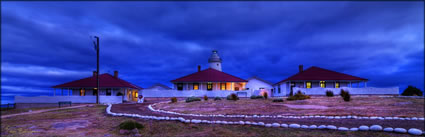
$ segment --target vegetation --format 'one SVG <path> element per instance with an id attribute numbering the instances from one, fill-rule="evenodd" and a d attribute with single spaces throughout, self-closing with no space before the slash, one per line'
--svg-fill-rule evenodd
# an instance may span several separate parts
<path id="1" fill-rule="evenodd" d="M 252 95 L 250 98 L 251 99 L 263 99 L 265 97 L 261 96 Z"/>
<path id="2" fill-rule="evenodd" d="M 299 90 L 296 94 L 287 98 L 288 101 L 299 100 L 311 99 L 310 98 L 310 96 L 306 95 L 305 95 L 300 91 Z"/>
<path id="3" fill-rule="evenodd" d="M 177 98 L 176 97 L 172 97 L 171 99 L 171 103 L 176 103 L 177 102 Z"/>
<path id="4" fill-rule="evenodd" d="M 128 120 L 123 122 L 119 125 L 120 130 L 121 129 L 130 130 L 137 128 L 138 129 L 143 129 L 144 127 L 143 125 L 133 120 Z"/>
<path id="5" fill-rule="evenodd" d="M 205 94 L 204 97 L 203 97 L 206 102 L 208 99 L 208 98 Z"/>
<path id="6" fill-rule="evenodd" d="M 422 91 L 419 89 L 413 86 L 409 85 L 403 92 L 401 95 L 404 96 L 423 96 L 423 91 Z"/>
<path id="7" fill-rule="evenodd" d="M 347 93 L 347 91 L 346 91 L 342 89 L 341 88 L 340 95 L 342 97 L 344 97 Z"/>
<path id="8" fill-rule="evenodd" d="M 268 99 L 268 93 L 266 92 L 265 91 L 263 95 L 265 99 Z"/>
<path id="9" fill-rule="evenodd" d="M 118 96 L 122 96 L 124 95 L 120 92 L 119 92 L 115 95 Z"/>
<path id="10" fill-rule="evenodd" d="M 351 100 L 351 96 L 348 91 L 344 91 L 346 90 L 341 89 L 340 95 L 343 99 L 343 100 L 347 102 Z"/>
<path id="11" fill-rule="evenodd" d="M 281 98 L 277 99 L 273 99 L 273 102 L 283 102 L 283 99 Z"/>
<path id="12" fill-rule="evenodd" d="M 227 100 L 231 100 L 235 101 L 239 100 L 239 98 L 236 94 L 232 93 L 232 94 L 227 96 Z"/>
<path id="13" fill-rule="evenodd" d="M 201 99 L 196 97 L 190 97 L 186 98 L 185 102 L 188 103 L 188 102 L 201 101 Z"/>
<path id="14" fill-rule="evenodd" d="M 333 92 L 328 90 L 327 92 L 326 90 L 326 96 L 329 97 L 333 97 L 334 95 L 334 93 Z"/>
<path id="15" fill-rule="evenodd" d="M 220 97 L 216 97 L 215 96 L 214 101 L 221 100 L 221 98 Z"/>

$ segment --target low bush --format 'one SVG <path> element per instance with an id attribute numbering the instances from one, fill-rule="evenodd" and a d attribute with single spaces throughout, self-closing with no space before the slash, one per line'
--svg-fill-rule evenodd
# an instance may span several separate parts
<path id="1" fill-rule="evenodd" d="M 221 100 L 221 98 L 220 97 L 216 97 L 215 96 L 214 101 Z"/>
<path id="2" fill-rule="evenodd" d="M 349 102 L 351 100 L 351 96 L 348 91 L 346 91 L 343 97 L 343 100 L 347 102 Z"/>
<path id="3" fill-rule="evenodd" d="M 185 102 L 186 102 L 189 103 L 187 102 L 201 101 L 201 99 L 196 97 L 189 97 L 187 98 L 186 98 Z"/>
<path id="4" fill-rule="evenodd" d="M 264 99 L 268 99 L 268 93 L 266 92 L 264 92 L 263 97 L 264 95 Z"/>
<path id="5" fill-rule="evenodd" d="M 283 99 L 281 98 L 277 99 L 273 99 L 272 103 L 273 102 L 283 102 Z"/>
<path id="6" fill-rule="evenodd" d="M 208 98 L 205 94 L 204 97 L 203 97 L 206 102 L 208 99 Z"/>
<path id="7" fill-rule="evenodd" d="M 305 95 L 300 91 L 299 90 L 296 94 L 287 98 L 288 101 L 297 100 L 301 100 L 310 99 L 310 96 L 306 95 Z"/>
<path id="8" fill-rule="evenodd" d="M 342 97 L 344 97 L 347 93 L 347 91 L 346 91 L 342 89 L 341 88 L 340 95 Z"/>
<path id="9" fill-rule="evenodd" d="M 265 97 L 261 96 L 252 95 L 250 98 L 251 99 L 263 99 Z"/>
<path id="10" fill-rule="evenodd" d="M 171 99 L 171 103 L 176 103 L 177 102 L 177 98 L 176 97 L 172 97 Z"/>
<path id="11" fill-rule="evenodd" d="M 404 96 L 423 96 L 423 92 L 419 89 L 413 86 L 409 85 L 403 92 L 401 95 Z"/>
<path id="12" fill-rule="evenodd" d="M 131 130 L 136 128 L 137 129 L 143 129 L 144 127 L 143 125 L 135 121 L 131 120 L 127 120 L 127 121 L 122 122 L 119 126 L 120 129 Z"/>
<path id="13" fill-rule="evenodd" d="M 333 97 L 334 95 L 334 93 L 333 92 L 328 90 L 327 92 L 326 90 L 326 96 L 329 97 Z"/>
<path id="14" fill-rule="evenodd" d="M 239 98 L 236 94 L 232 93 L 232 94 L 227 96 L 227 100 L 231 100 L 235 101 L 239 100 Z"/>

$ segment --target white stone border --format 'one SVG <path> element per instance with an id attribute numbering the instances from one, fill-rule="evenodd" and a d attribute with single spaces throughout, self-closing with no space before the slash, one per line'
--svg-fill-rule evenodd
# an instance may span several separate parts
<path id="1" fill-rule="evenodd" d="M 330 116 L 316 115 L 298 116 L 294 116 L 274 115 L 247 115 L 239 114 L 235 115 L 215 114 L 211 114 L 207 115 L 203 114 L 188 114 L 170 111 L 168 111 L 157 109 L 155 109 L 151 106 L 155 106 L 156 104 L 163 103 L 169 103 L 167 102 L 158 102 L 160 103 L 155 103 L 148 106 L 149 110 L 156 112 L 171 114 L 186 116 L 206 117 L 227 117 L 252 118 L 291 118 L 295 119 L 310 118 L 317 118 L 336 119 L 361 119 L 380 120 L 420 120 L 424 121 L 424 117 L 419 118 L 415 117 L 404 117 L 406 118 L 400 117 L 379 117 L 375 116 L 371 117 L 355 116 L 350 116 L 352 115 L 346 116 Z"/>
<path id="2" fill-rule="evenodd" d="M 357 128 L 357 127 L 350 128 L 344 127 L 337 127 L 333 125 L 309 125 L 311 126 L 306 125 L 302 125 L 294 123 L 290 124 L 282 123 L 266 123 L 262 122 L 240 121 L 214 121 L 194 119 L 185 119 L 181 117 L 161 117 L 145 115 L 133 114 L 121 113 L 117 113 L 111 112 L 112 104 L 108 104 L 108 106 L 106 109 L 106 113 L 113 116 L 121 116 L 138 118 L 145 119 L 161 120 L 174 121 L 179 121 L 183 123 L 206 124 L 212 124 L 235 125 L 249 125 L 269 127 L 273 127 L 278 128 L 278 127 L 287 128 L 292 128 L 315 129 L 324 129 L 344 131 L 382 131 L 387 132 L 406 133 L 414 135 L 423 135 L 424 133 L 422 130 L 414 128 L 409 128 L 411 129 L 407 130 L 403 128 L 397 128 L 387 127 L 383 129 L 382 126 L 378 125 L 373 125 L 369 127 L 370 126 L 363 125 Z M 151 108 L 151 106 L 148 107 Z"/>

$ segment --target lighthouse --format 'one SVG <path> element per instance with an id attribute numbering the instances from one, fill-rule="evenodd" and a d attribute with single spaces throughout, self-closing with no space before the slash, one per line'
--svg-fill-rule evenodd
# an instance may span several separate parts
<path id="1" fill-rule="evenodd" d="M 222 60 L 219 56 L 217 51 L 215 49 L 214 51 L 213 49 L 212 54 L 208 60 L 209 64 L 209 67 L 215 69 L 219 71 L 223 71 L 222 70 L 221 64 Z"/>

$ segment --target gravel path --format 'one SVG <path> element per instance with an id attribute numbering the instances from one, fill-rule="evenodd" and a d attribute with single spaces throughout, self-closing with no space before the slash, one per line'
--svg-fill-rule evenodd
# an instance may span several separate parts
<path id="1" fill-rule="evenodd" d="M 302 125 L 334 125 L 338 127 L 346 127 L 350 128 L 354 127 L 358 127 L 362 125 L 370 126 L 373 125 L 381 125 L 382 127 L 405 128 L 405 129 L 416 128 L 424 130 L 424 126 L 425 122 L 417 120 L 385 120 L 351 119 L 336 119 L 314 118 L 295 119 L 289 118 L 238 118 L 216 117 L 203 117 L 185 116 L 170 114 L 163 113 L 150 111 L 147 106 L 161 101 L 159 100 L 154 100 L 141 104 L 117 104 L 113 105 L 111 111 L 115 113 L 125 113 L 145 115 L 159 116 L 178 117 L 182 117 L 186 119 L 210 120 L 231 121 L 248 121 L 255 122 L 274 123 L 278 123 L 282 124 L 283 123 L 289 124 L 296 123 Z"/>

